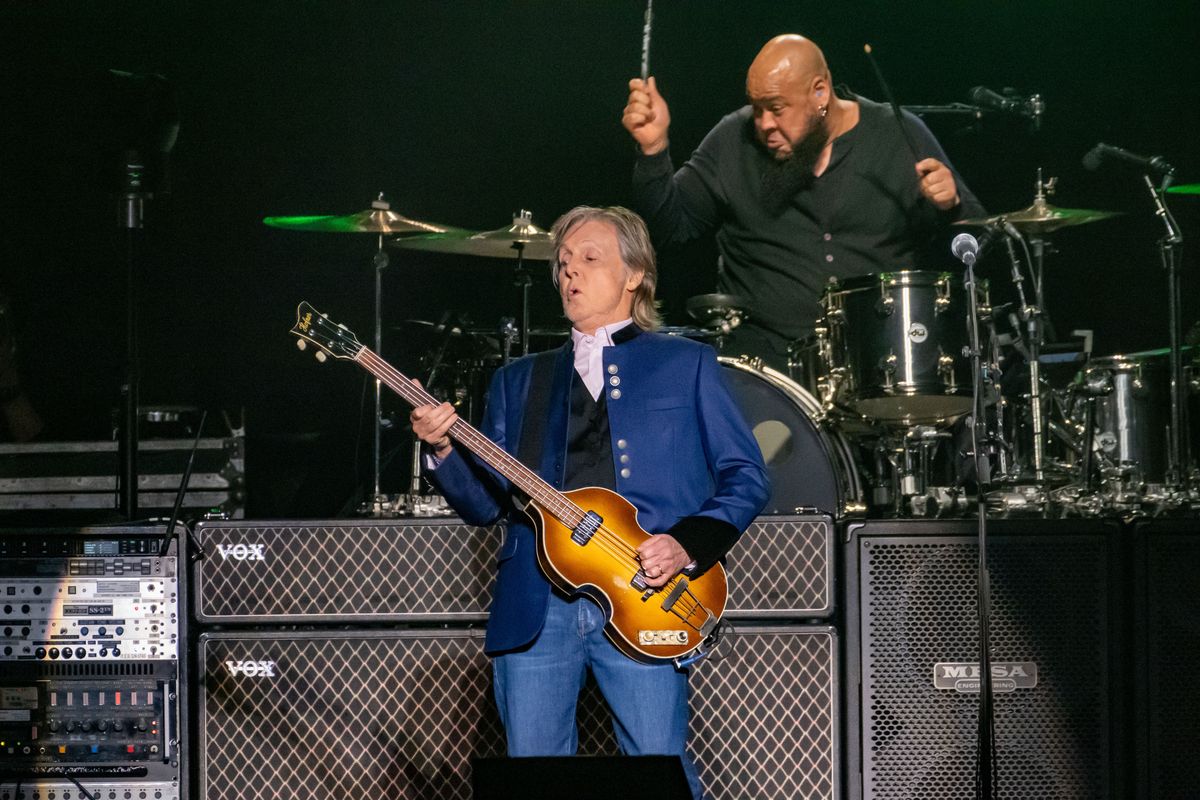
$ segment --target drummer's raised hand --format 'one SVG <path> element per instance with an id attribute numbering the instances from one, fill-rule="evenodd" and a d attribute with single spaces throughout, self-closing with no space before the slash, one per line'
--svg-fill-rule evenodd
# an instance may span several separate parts
<path id="1" fill-rule="evenodd" d="M 957 206 L 960 200 L 953 174 L 946 165 L 934 158 L 927 158 L 918 162 L 915 166 L 918 177 L 921 194 L 940 210 L 945 211 Z"/>
<path id="2" fill-rule="evenodd" d="M 623 111 L 622 124 L 630 133 L 645 155 L 654 155 L 667 148 L 670 117 L 668 106 L 657 90 L 655 78 L 651 76 L 646 82 L 638 78 L 630 80 L 627 104 Z"/>

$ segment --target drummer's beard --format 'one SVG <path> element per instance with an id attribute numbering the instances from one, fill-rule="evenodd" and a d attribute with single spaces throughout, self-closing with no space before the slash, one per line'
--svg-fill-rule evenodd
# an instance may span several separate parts
<path id="1" fill-rule="evenodd" d="M 768 209 L 774 214 L 779 214 L 799 192 L 809 188 L 815 179 L 814 170 L 829 139 L 827 117 L 817 117 L 812 127 L 792 144 L 792 153 L 788 158 L 781 160 L 772 160 L 764 169 L 762 176 L 763 197 Z"/>

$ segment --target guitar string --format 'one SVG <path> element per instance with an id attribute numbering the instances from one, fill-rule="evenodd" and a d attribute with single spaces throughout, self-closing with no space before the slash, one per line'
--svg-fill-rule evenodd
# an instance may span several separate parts
<path id="1" fill-rule="evenodd" d="M 531 470 L 490 439 L 461 419 L 453 424 L 449 432 L 468 446 L 493 460 L 502 461 L 512 471 L 519 474 L 530 486 L 521 486 L 558 518 L 573 527 L 577 527 L 586 515 L 580 507 L 564 498 Z M 353 358 L 374 367 L 385 374 L 378 376 L 412 406 L 435 405 L 440 401 L 414 383 L 367 347 L 361 346 L 360 352 Z M 635 572 L 641 567 L 635 557 L 636 549 L 627 544 L 621 537 L 602 523 L 593 536 L 593 540 L 607 544 L 606 552 L 620 565 Z M 673 577 L 660 590 L 673 590 L 678 583 L 679 578 Z M 703 605 L 697 602 L 689 609 L 688 617 Z"/>

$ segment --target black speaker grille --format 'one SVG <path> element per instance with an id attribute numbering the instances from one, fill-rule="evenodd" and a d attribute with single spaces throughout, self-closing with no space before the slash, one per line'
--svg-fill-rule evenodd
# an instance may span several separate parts
<path id="1" fill-rule="evenodd" d="M 469 758 L 503 754 L 503 735 L 491 693 L 490 669 L 477 631 L 412 631 L 397 633 L 212 634 L 202 637 L 203 691 L 199 708 L 201 800 L 256 800 L 285 796 L 421 798 L 470 798 Z M 837 764 L 835 753 L 836 642 L 830 628 L 750 628 L 730 637 L 731 655 L 699 665 L 692 674 L 692 749 L 711 800 L 832 797 Z M 591 682 L 579 701 L 580 753 L 616 754 L 608 709 Z"/>
<path id="2" fill-rule="evenodd" d="M 303 524 L 203 523 L 197 529 L 204 556 L 197 569 L 198 615 L 204 621 L 248 622 L 293 620 L 352 621 L 368 617 L 379 620 L 481 620 L 486 617 L 500 537 L 499 529 L 473 527 L 456 520 L 443 519 L 397 523 L 307 523 Z"/>
<path id="3" fill-rule="evenodd" d="M 728 615 L 732 618 L 825 618 L 833 613 L 832 584 L 832 526 L 828 515 L 761 517 L 755 520 L 729 554 L 727 561 L 729 584 Z"/>
<path id="4" fill-rule="evenodd" d="M 1186 742 L 1197 740 L 1197 721 L 1200 717 L 1200 691 L 1193 676 L 1200 654 L 1200 521 L 1179 522 L 1166 531 L 1157 530 L 1158 524 L 1141 532 L 1146 561 L 1145 587 L 1146 603 L 1136 626 L 1144 641 L 1142 690 L 1146 699 L 1144 724 L 1147 750 L 1143 754 L 1148 771 L 1148 798 L 1169 798 L 1194 796 L 1200 786 L 1200 761 Z"/>
<path id="5" fill-rule="evenodd" d="M 991 658 L 997 662 L 1037 662 L 1038 686 L 995 695 L 999 798 L 1100 798 L 1108 796 L 1109 725 L 1108 616 L 1108 550 L 1104 535 L 1059 537 L 990 537 L 989 556 L 993 601 Z M 933 681 L 936 662 L 977 662 L 976 579 L 977 549 L 969 537 L 860 538 L 862 662 L 863 774 L 864 796 L 874 798 L 974 798 L 974 778 L 977 695 L 934 689 Z"/>

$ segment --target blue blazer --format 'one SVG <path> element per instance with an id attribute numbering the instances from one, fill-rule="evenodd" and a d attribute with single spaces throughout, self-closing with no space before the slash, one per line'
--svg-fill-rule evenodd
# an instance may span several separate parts
<path id="1" fill-rule="evenodd" d="M 684 338 L 654 333 L 641 333 L 603 350 L 605 387 L 617 491 L 638 509 L 638 522 L 648 533 L 663 533 L 684 517 L 703 516 L 732 526 L 738 534 L 746 529 L 768 501 L 770 489 L 760 450 L 725 383 L 713 348 Z M 498 557 L 498 572 L 485 643 L 487 653 L 498 653 L 531 643 L 542 627 L 551 586 L 537 565 L 533 530 L 527 519 L 506 500 L 507 482 L 456 449 L 433 472 L 433 478 L 447 500 L 469 524 L 488 525 L 508 516 L 508 529 Z M 515 456 L 520 442 L 534 359 L 531 355 L 498 370 L 490 385 L 482 432 Z M 533 468 L 553 487 L 562 490 L 565 470 L 571 382 L 574 376 L 573 344 L 569 341 L 556 354 L 540 463 Z"/>

